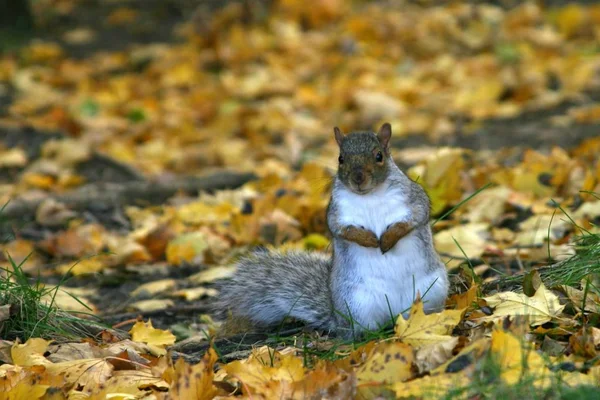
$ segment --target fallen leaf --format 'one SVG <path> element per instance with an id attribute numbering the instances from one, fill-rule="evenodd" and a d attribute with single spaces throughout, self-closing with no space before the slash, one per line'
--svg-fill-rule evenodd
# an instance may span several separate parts
<path id="1" fill-rule="evenodd" d="M 131 297 L 148 297 L 156 295 L 164 292 L 173 290 L 177 286 L 177 282 L 173 279 L 163 279 L 154 281 L 143 284 L 139 286 L 133 291 L 131 293 Z"/>
<path id="2" fill-rule="evenodd" d="M 146 312 L 165 309 L 172 307 L 175 305 L 174 301 L 170 299 L 150 299 L 146 300 L 142 300 L 130 303 L 128 307 L 129 308 L 137 311 Z"/>
<path id="3" fill-rule="evenodd" d="M 49 346 L 47 359 L 53 363 L 57 363 L 82 359 L 91 359 L 99 356 L 100 350 L 99 348 L 87 342 L 81 343 L 67 343 L 53 344 Z"/>
<path id="4" fill-rule="evenodd" d="M 50 343 L 50 342 L 40 338 L 33 338 L 22 344 L 15 343 L 11 350 L 11 356 L 15 365 L 22 366 L 30 366 L 41 365 L 46 366 L 52 363 L 43 356 L 46 351 Z"/>
<path id="5" fill-rule="evenodd" d="M 487 223 L 467 223 L 469 224 L 460 225 L 440 232 L 434 235 L 434 240 L 437 252 L 447 254 L 462 259 L 466 256 L 470 259 L 477 259 L 482 255 L 485 249 L 489 226 Z"/>
<path id="6" fill-rule="evenodd" d="M 271 349 L 267 349 L 267 353 L 262 349 L 258 349 L 246 360 L 240 361 L 236 361 L 229 363 L 223 367 L 228 376 L 240 381 L 246 394 L 255 395 L 261 395 L 267 398 L 274 398 L 289 397 L 293 395 L 294 389 L 293 383 L 303 381 L 306 373 L 302 359 L 292 354 L 283 354 Z"/>
<path id="7" fill-rule="evenodd" d="M 60 309 L 72 312 L 91 313 L 96 311 L 96 308 L 87 297 L 94 294 L 94 290 L 87 290 L 80 288 L 74 288 L 62 287 L 57 290 L 53 290 L 46 293 L 46 295 L 41 298 L 41 301 L 47 304 L 52 304 Z"/>
<path id="8" fill-rule="evenodd" d="M 213 384 L 214 373 L 213 368 L 218 357 L 215 351 L 210 347 L 200 362 L 194 365 L 190 365 L 184 362 L 182 357 L 175 363 L 175 369 L 170 391 L 170 397 L 175 400 L 179 399 L 184 400 L 191 399 L 198 400 L 211 399 L 219 392 Z"/>
<path id="9" fill-rule="evenodd" d="M 458 343 L 459 339 L 458 337 L 450 337 L 452 338 L 436 343 L 432 343 L 418 349 L 415 356 L 415 363 L 420 373 L 428 372 L 438 367 L 443 364 L 451 358 L 452 358 L 453 351 Z"/>
<path id="10" fill-rule="evenodd" d="M 410 314 L 406 321 L 402 315 L 397 318 L 395 329 L 395 336 L 403 342 L 412 346 L 417 349 L 433 343 L 437 343 L 452 339 L 450 335 L 463 316 L 465 310 L 445 310 L 439 313 L 425 314 L 423 310 L 423 303 L 420 298 L 416 300 L 411 309 Z"/>
<path id="11" fill-rule="evenodd" d="M 131 328 L 130 332 L 133 341 L 147 343 L 156 354 L 165 356 L 166 352 L 165 346 L 174 344 L 176 339 L 173 334 L 165 330 L 156 329 L 152 326 L 151 320 L 144 322 L 139 321 Z"/>
<path id="12" fill-rule="evenodd" d="M 468 290 L 462 293 L 458 294 L 451 295 L 447 303 L 454 305 L 454 308 L 459 309 L 466 309 L 473 306 L 473 304 L 477 298 L 478 291 L 479 289 L 478 285 L 473 282 Z"/>
<path id="13" fill-rule="evenodd" d="M 196 288 L 182 289 L 174 292 L 172 296 L 182 297 L 188 301 L 192 301 L 197 300 L 204 297 L 214 297 L 218 295 L 218 291 L 215 288 L 197 287 Z"/>
<path id="14" fill-rule="evenodd" d="M 112 374 L 102 385 L 90 386 L 86 391 L 89 395 L 89 399 L 138 399 L 148 395 L 149 391 L 153 390 L 157 392 L 165 392 L 169 389 L 169 385 L 160 377 L 154 376 L 150 370 L 141 369 L 139 370 L 115 370 Z M 194 399 L 196 397 L 189 397 Z"/>
<path id="15" fill-rule="evenodd" d="M 174 265 L 180 265 L 184 263 L 202 263 L 204 260 L 204 254 L 208 247 L 204 233 L 199 232 L 191 232 L 179 236 L 169 242 L 166 248 L 166 258 L 168 262 Z"/>
<path id="16" fill-rule="evenodd" d="M 208 283 L 213 282 L 220 279 L 225 279 L 230 277 L 234 274 L 236 270 L 236 266 L 217 266 L 204 271 L 202 271 L 189 277 L 188 280 L 189 281 L 196 284 Z"/>
<path id="17" fill-rule="evenodd" d="M 395 383 L 391 386 L 395 393 L 397 398 L 439 399 L 448 394 L 452 389 L 467 388 L 471 383 L 471 378 L 464 373 L 447 374 L 432 376 L 427 375 L 421 378 L 406 382 L 399 382 Z"/>
<path id="18" fill-rule="evenodd" d="M 414 376 L 415 371 L 414 366 L 414 351 L 409 345 L 399 342 L 390 342 L 386 343 L 381 343 L 375 346 L 367 358 L 364 364 L 356 370 L 359 397 L 372 398 L 383 394 L 382 390 L 386 384 L 407 380 Z"/>
<path id="19" fill-rule="evenodd" d="M 23 149 L 19 148 L 14 148 L 6 150 L 0 152 L 0 167 L 4 168 L 8 168 L 23 167 L 27 164 L 28 158 L 26 153 Z"/>
<path id="20" fill-rule="evenodd" d="M 498 365 L 500 372 L 500 376 L 506 384 L 511 385 L 516 384 L 522 380 L 525 374 L 529 377 L 533 378 L 533 384 L 537 387 L 547 387 L 550 383 L 551 372 L 547 368 L 542 358 L 532 347 L 533 345 L 525 342 L 508 333 L 496 329 L 492 334 L 491 343 L 491 354 Z"/>
<path id="21" fill-rule="evenodd" d="M 560 304 L 558 297 L 545 287 L 542 283 L 533 297 L 528 297 L 524 294 L 520 294 L 513 292 L 503 292 L 484 298 L 488 306 L 493 309 L 493 314 L 488 316 L 477 318 L 477 322 L 496 321 L 506 317 L 525 316 L 529 319 L 529 323 L 533 326 L 541 325 L 559 316 L 565 306 Z"/>
<path id="22" fill-rule="evenodd" d="M 93 358 L 95 359 L 82 359 L 49 364 L 45 366 L 49 373 L 56 376 L 61 376 L 65 379 L 65 384 L 69 389 L 74 385 L 90 390 L 104 384 L 112 376 L 114 368 L 109 362 L 103 359 Z"/>

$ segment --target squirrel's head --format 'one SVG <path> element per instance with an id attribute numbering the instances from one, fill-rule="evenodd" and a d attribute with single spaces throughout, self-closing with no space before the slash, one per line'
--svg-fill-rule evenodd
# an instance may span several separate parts
<path id="1" fill-rule="evenodd" d="M 334 129 L 335 137 L 340 149 L 338 173 L 338 177 L 344 185 L 357 194 L 367 194 L 386 180 L 389 170 L 389 163 L 391 163 L 389 149 L 389 142 L 391 135 L 391 125 L 388 123 L 384 123 L 377 134 L 370 132 L 358 132 L 345 135 L 336 126 Z"/>

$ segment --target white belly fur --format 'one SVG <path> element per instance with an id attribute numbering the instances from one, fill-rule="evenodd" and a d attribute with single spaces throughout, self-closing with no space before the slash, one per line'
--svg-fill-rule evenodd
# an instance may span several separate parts
<path id="1" fill-rule="evenodd" d="M 424 300 L 426 309 L 438 306 L 434 304 L 427 305 L 428 297 L 436 297 L 437 288 L 436 275 L 431 273 L 422 243 L 414 231 L 400 240 L 392 249 L 383 255 L 379 248 L 367 248 L 349 242 L 347 262 L 353 263 L 352 269 L 354 286 L 346 300 L 353 311 L 352 318 L 365 328 L 375 329 L 380 325 L 386 324 L 400 313 L 407 313 L 418 293 Z M 344 211 L 340 216 L 343 225 L 361 226 L 374 232 L 379 238 L 389 225 L 410 219 L 410 208 L 403 193 L 390 193 L 393 189 L 389 189 L 387 193 L 372 193 L 361 196 L 360 200 L 352 198 L 357 194 L 346 192 L 340 197 L 340 210 Z M 349 204 L 360 204 L 365 206 L 359 209 L 350 207 Z M 432 299 L 432 304 L 438 300 Z M 444 285 L 445 281 L 438 284 Z"/>

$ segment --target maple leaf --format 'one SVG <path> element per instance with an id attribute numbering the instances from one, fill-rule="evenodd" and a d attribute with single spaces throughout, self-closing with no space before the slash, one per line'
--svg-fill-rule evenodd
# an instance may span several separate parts
<path id="1" fill-rule="evenodd" d="M 361 397 L 370 398 L 375 397 L 381 393 L 381 389 L 379 386 L 407 380 L 413 377 L 415 372 L 414 363 L 414 351 L 409 345 L 399 342 L 380 343 L 372 350 L 364 364 L 356 370 L 359 393 Z"/>
<path id="2" fill-rule="evenodd" d="M 112 376 L 102 385 L 91 386 L 89 391 L 90 395 L 85 399 L 94 400 L 98 400 L 112 398 L 141 398 L 148 393 L 148 389 L 164 391 L 168 390 L 169 386 L 165 381 L 158 377 L 152 375 L 151 371 L 147 370 L 118 370 L 113 372 Z M 188 398 L 193 399 L 193 397 Z"/>
<path id="3" fill-rule="evenodd" d="M 245 389 L 250 394 L 262 395 L 266 398 L 284 398 L 291 397 L 294 390 L 294 382 L 299 382 L 304 380 L 306 371 L 305 370 L 302 359 L 292 354 L 287 354 L 270 349 L 266 347 L 255 350 L 247 360 L 231 362 L 223 367 L 227 375 L 240 381 Z"/>
<path id="4" fill-rule="evenodd" d="M 398 318 L 395 327 L 395 336 L 405 343 L 417 348 L 434 343 L 448 340 L 452 338 L 450 335 L 452 331 L 460 321 L 465 311 L 466 310 L 445 310 L 439 313 L 424 314 L 422 299 L 418 298 L 412 306 L 409 317 L 406 321 L 401 314 Z"/>
<path id="5" fill-rule="evenodd" d="M 23 366 L 48 365 L 52 363 L 43 356 L 50 344 L 50 342 L 40 338 L 31 338 L 26 343 L 22 344 L 15 343 L 11 349 L 11 356 L 15 365 Z"/>
<path id="6" fill-rule="evenodd" d="M 217 394 L 217 390 L 213 384 L 214 373 L 213 367 L 218 357 L 212 346 L 204 356 L 201 362 L 195 365 L 190 365 L 184 362 L 182 357 L 175 363 L 173 381 L 171 384 L 170 397 L 175 400 L 181 399 L 200 400 L 211 399 Z"/>
<path id="7" fill-rule="evenodd" d="M 43 366 L 35 366 L 23 367 L 5 364 L 0 367 L 0 399 L 33 399 L 48 398 L 44 396 L 50 387 L 57 388 L 63 386 L 63 381 L 62 377 L 50 375 Z"/>
<path id="8" fill-rule="evenodd" d="M 533 297 L 529 297 L 524 294 L 512 292 L 501 292 L 489 297 L 483 298 L 486 302 L 494 311 L 492 315 L 482 317 L 477 319 L 478 322 L 495 321 L 508 316 L 527 316 L 531 325 L 536 326 L 541 325 L 551 320 L 556 317 L 561 313 L 565 306 L 560 304 L 558 297 L 545 287 L 542 283 Z"/>
<path id="9" fill-rule="evenodd" d="M 546 366 L 541 356 L 532 347 L 532 343 L 528 346 L 516 337 L 509 333 L 500 330 L 496 330 L 492 333 L 491 344 L 491 353 L 497 363 L 500 370 L 500 376 L 509 386 L 518 383 L 523 377 L 525 373 L 534 378 L 534 385 L 544 387 L 549 386 L 551 373 Z"/>
<path id="10" fill-rule="evenodd" d="M 104 359 L 100 358 L 86 359 L 68 361 L 47 365 L 46 368 L 49 374 L 63 377 L 68 388 L 74 385 L 90 390 L 97 387 L 102 384 L 105 384 L 108 379 L 112 376 L 114 369 L 113 365 Z"/>
<path id="11" fill-rule="evenodd" d="M 340 370 L 330 363 L 322 362 L 318 362 L 316 366 L 305 375 L 305 379 L 299 382 L 295 382 L 294 387 L 294 392 L 299 399 L 310 398 L 318 398 L 323 393 L 327 393 L 332 398 L 337 398 L 342 399 L 347 398 L 351 398 L 355 390 L 354 386 L 355 382 L 348 373 Z"/>
<path id="12" fill-rule="evenodd" d="M 171 332 L 165 330 L 155 329 L 152 325 L 151 319 L 147 322 L 138 321 L 131 329 L 130 332 L 133 341 L 146 343 L 154 354 L 161 355 L 165 355 L 166 353 L 165 345 L 171 345 L 175 342 L 176 338 Z"/>

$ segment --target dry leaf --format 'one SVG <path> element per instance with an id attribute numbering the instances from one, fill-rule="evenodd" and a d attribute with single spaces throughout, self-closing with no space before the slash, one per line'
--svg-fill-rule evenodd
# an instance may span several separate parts
<path id="1" fill-rule="evenodd" d="M 143 284 L 139 286 L 133 291 L 131 293 L 131 297 L 148 297 L 156 295 L 164 292 L 173 290 L 177 285 L 176 280 L 172 279 L 163 279 L 154 281 Z"/>
<path id="2" fill-rule="evenodd" d="M 437 343 L 451 339 L 450 335 L 452 331 L 460 321 L 463 315 L 465 310 L 444 310 L 438 313 L 425 314 L 423 310 L 423 302 L 419 297 L 412 306 L 408 319 L 406 321 L 401 314 L 396 321 L 395 332 L 395 336 L 403 342 L 412 346 L 417 349 L 429 345 L 433 343 Z"/>
<path id="3" fill-rule="evenodd" d="M 413 350 L 409 345 L 399 342 L 384 342 L 375 346 L 368 356 L 364 364 L 356 371 L 359 387 L 362 385 L 367 386 L 374 383 L 383 384 L 408 380 L 414 375 L 414 354 Z"/>
<path id="4" fill-rule="evenodd" d="M 194 365 L 190 365 L 184 362 L 182 357 L 176 362 L 173 380 L 171 384 L 170 397 L 175 400 L 179 399 L 184 400 L 190 399 L 197 400 L 212 399 L 218 392 L 213 383 L 214 374 L 213 367 L 218 357 L 215 351 L 210 347 L 199 364 Z"/>
<path id="5" fill-rule="evenodd" d="M 528 297 L 524 294 L 520 294 L 512 292 L 503 292 L 484 298 L 488 306 L 494 310 L 492 315 L 482 317 L 477 319 L 478 322 L 491 321 L 498 321 L 506 317 L 524 316 L 528 317 L 529 323 L 533 326 L 541 325 L 559 316 L 565 306 L 560 304 L 558 297 L 545 287 L 542 283 L 533 297 Z"/>
<path id="6" fill-rule="evenodd" d="M 498 364 L 501 378 L 509 385 L 514 385 L 521 381 L 525 372 L 530 377 L 534 377 L 533 384 L 537 387 L 547 387 L 550 383 L 550 379 L 551 373 L 546 367 L 542 357 L 533 349 L 531 344 L 524 343 L 517 338 L 508 333 L 496 329 L 492 334 L 491 345 L 491 353 Z"/>
<path id="7" fill-rule="evenodd" d="M 164 330 L 156 329 L 152 326 L 151 319 L 147 322 L 143 322 L 139 321 L 131 328 L 130 332 L 133 341 L 147 343 L 155 353 L 161 355 L 165 355 L 166 351 L 165 346 L 172 345 L 176 339 L 174 335 L 168 331 Z"/>
<path id="8" fill-rule="evenodd" d="M 471 259 L 479 258 L 484 252 L 486 244 L 487 233 L 489 226 L 485 223 L 468 223 L 470 224 L 461 225 L 442 231 L 434 235 L 434 240 L 437 251 L 441 253 L 450 255 L 461 259 L 467 257 Z"/>

